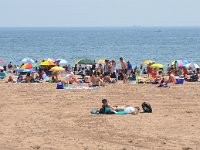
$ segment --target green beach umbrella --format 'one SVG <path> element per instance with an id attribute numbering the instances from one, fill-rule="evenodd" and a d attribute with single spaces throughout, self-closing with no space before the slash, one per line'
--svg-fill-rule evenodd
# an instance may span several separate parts
<path id="1" fill-rule="evenodd" d="M 90 65 L 95 64 L 95 61 L 90 59 L 82 59 L 78 61 L 77 64 L 81 64 Z"/>

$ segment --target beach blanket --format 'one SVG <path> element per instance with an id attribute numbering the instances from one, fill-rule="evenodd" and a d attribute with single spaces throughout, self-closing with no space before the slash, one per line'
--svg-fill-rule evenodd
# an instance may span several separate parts
<path id="1" fill-rule="evenodd" d="M 126 114 L 129 114 L 126 112 L 122 110 L 122 111 L 118 111 L 115 114 L 112 114 L 112 115 L 126 115 Z M 91 114 L 101 114 L 99 113 L 99 110 L 96 109 L 91 110 Z M 107 116 L 108 114 L 106 114 Z M 110 115 L 111 115 L 111 114 Z"/>
<path id="2" fill-rule="evenodd" d="M 89 88 L 89 90 L 93 89 L 97 89 L 99 87 L 95 87 L 83 86 L 65 86 L 64 89 L 77 90 L 88 90 Z"/>

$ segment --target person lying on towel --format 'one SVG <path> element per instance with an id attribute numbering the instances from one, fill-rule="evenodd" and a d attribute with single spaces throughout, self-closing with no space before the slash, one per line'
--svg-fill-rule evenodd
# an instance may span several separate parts
<path id="1" fill-rule="evenodd" d="M 135 115 L 139 113 L 140 109 L 139 107 L 133 107 L 129 105 L 120 107 L 118 106 L 116 106 L 114 107 L 109 104 L 107 99 L 103 99 L 102 102 L 102 107 L 99 112 L 101 114 L 117 114 L 117 112 L 123 111 L 127 114 L 131 114 Z"/>

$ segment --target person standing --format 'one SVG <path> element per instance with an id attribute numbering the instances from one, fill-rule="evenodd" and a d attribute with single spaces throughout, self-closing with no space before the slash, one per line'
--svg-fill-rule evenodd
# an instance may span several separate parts
<path id="1" fill-rule="evenodd" d="M 123 75 L 123 83 L 127 83 L 127 64 L 125 60 L 121 57 L 120 58 L 121 68 Z"/>
<path id="2" fill-rule="evenodd" d="M 11 73 L 12 66 L 12 62 L 11 61 L 8 65 L 8 72 Z"/>
<path id="3" fill-rule="evenodd" d="M 111 78 L 117 78 L 116 75 L 116 63 L 113 59 L 111 62 Z"/>

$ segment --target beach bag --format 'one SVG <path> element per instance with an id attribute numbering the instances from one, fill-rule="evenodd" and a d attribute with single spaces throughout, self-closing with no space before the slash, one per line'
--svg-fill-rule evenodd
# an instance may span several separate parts
<path id="1" fill-rule="evenodd" d="M 143 101 L 142 106 L 144 113 L 152 113 L 152 108 L 150 104 L 146 102 L 144 102 Z"/>
<path id="2" fill-rule="evenodd" d="M 62 82 L 58 82 L 60 83 L 57 83 L 57 89 L 64 89 L 64 84 Z"/>

